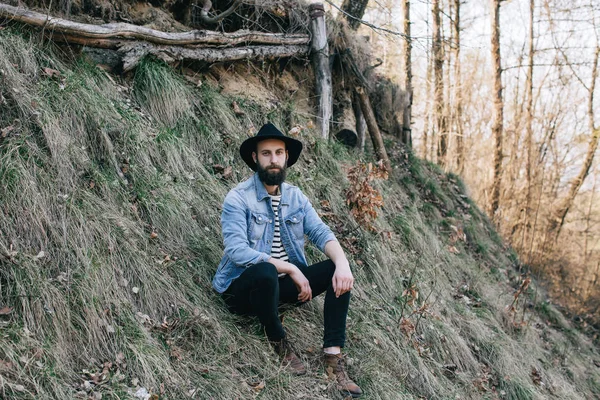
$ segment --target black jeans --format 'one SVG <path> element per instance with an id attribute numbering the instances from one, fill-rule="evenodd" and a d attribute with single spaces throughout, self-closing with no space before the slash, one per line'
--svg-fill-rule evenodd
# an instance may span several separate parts
<path id="1" fill-rule="evenodd" d="M 222 295 L 230 311 L 240 315 L 256 315 L 265 328 L 267 336 L 271 341 L 279 341 L 285 337 L 285 332 L 279 319 L 278 304 L 285 304 L 303 305 L 298 299 L 298 291 L 292 279 L 289 275 L 279 278 L 275 265 L 265 262 L 248 267 L 241 276 L 234 280 L 229 287 Z M 326 291 L 324 307 L 324 328 L 323 347 L 344 346 L 346 334 L 346 321 L 350 297 L 350 291 L 336 298 L 332 285 L 332 278 L 335 271 L 335 265 L 330 259 L 308 267 L 300 266 L 298 267 L 309 281 L 313 298 Z"/>

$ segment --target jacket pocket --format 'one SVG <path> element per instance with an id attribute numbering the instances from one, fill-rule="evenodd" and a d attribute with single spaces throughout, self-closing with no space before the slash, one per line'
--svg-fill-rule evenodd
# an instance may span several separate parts
<path id="1" fill-rule="evenodd" d="M 305 216 L 303 209 L 293 213 L 285 217 L 284 221 L 288 230 L 293 236 L 296 240 L 304 240 L 304 214 Z"/>
<path id="2" fill-rule="evenodd" d="M 251 240 L 255 242 L 259 240 L 264 236 L 267 224 L 269 221 L 269 217 L 265 214 L 254 212 L 251 213 L 251 218 L 249 226 L 249 232 Z"/>

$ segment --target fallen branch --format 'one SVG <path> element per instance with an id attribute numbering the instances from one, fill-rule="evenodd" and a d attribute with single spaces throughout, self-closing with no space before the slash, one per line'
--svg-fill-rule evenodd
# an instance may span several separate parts
<path id="1" fill-rule="evenodd" d="M 360 107 L 366 121 L 367 125 L 372 141 L 373 146 L 378 160 L 382 160 L 387 171 L 391 174 L 392 172 L 391 164 L 385 148 L 381 134 L 377 125 L 376 119 L 373 111 L 370 102 L 367 92 L 363 87 L 358 86 L 355 90 L 358 95 L 358 98 L 360 102 Z"/>
<path id="2" fill-rule="evenodd" d="M 153 55 L 162 60 L 168 63 L 179 61 L 189 60 L 202 61 L 210 63 L 248 59 L 258 59 L 303 56 L 309 54 L 309 47 L 300 45 L 280 46 L 250 46 L 235 48 L 189 48 L 174 46 L 162 46 L 149 43 L 127 43 L 117 50 L 122 56 L 124 72 L 131 70 L 139 63 L 141 59 L 147 55 Z"/>
<path id="3" fill-rule="evenodd" d="M 19 22 L 43 28 L 47 31 L 97 40 L 102 39 L 113 39 L 142 40 L 152 43 L 166 45 L 194 45 L 201 44 L 234 46 L 241 44 L 306 45 L 310 42 L 309 36 L 304 34 L 290 34 L 270 33 L 242 30 L 230 33 L 225 33 L 203 30 L 194 30 L 186 32 L 165 32 L 145 27 L 124 23 L 112 23 L 100 25 L 85 24 L 59 18 L 29 10 L 21 7 L 15 7 L 0 2 L 0 16 Z"/>

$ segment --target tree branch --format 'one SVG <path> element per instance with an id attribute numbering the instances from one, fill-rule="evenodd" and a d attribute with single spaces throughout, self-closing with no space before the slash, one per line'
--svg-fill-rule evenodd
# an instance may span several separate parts
<path id="1" fill-rule="evenodd" d="M 309 36 L 304 34 L 289 34 L 267 33 L 244 30 L 228 33 L 203 30 L 196 30 L 185 32 L 166 32 L 126 23 L 112 23 L 100 25 L 85 24 L 54 17 L 25 9 L 21 7 L 14 7 L 0 2 L 0 16 L 5 18 L 35 26 L 42 27 L 49 31 L 91 39 L 107 39 L 142 40 L 152 43 L 166 45 L 192 45 L 205 44 L 235 46 L 241 44 L 266 44 L 289 45 L 304 45 L 310 42 Z"/>

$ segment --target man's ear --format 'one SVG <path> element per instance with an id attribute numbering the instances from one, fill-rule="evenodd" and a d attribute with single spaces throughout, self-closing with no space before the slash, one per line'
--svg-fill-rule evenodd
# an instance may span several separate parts
<path id="1" fill-rule="evenodd" d="M 252 157 L 254 162 L 256 163 L 257 161 L 257 157 L 256 152 L 252 152 Z"/>

